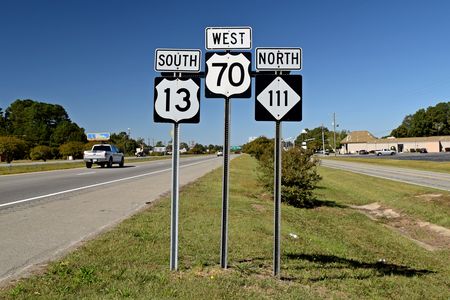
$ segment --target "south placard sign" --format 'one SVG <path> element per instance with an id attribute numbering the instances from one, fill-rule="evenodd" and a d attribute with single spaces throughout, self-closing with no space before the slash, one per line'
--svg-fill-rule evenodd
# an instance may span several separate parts
<path id="1" fill-rule="evenodd" d="M 154 121 L 162 123 L 199 123 L 200 119 L 200 78 L 175 78 L 155 77 L 154 102 Z"/>
<path id="2" fill-rule="evenodd" d="M 302 121 L 302 75 L 258 75 L 256 78 L 255 95 L 256 93 L 255 110 L 255 121 Z"/>

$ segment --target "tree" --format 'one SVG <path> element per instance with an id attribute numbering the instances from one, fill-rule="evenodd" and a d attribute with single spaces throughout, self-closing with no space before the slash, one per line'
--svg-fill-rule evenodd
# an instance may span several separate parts
<path id="1" fill-rule="evenodd" d="M 0 161 L 3 160 L 7 162 L 8 163 L 12 162 L 14 159 L 21 159 L 25 157 L 27 147 L 26 142 L 18 138 L 10 136 L 0 136 L 0 157 L 1 157 Z"/>
<path id="2" fill-rule="evenodd" d="M 0 110 L 0 136 L 2 135 L 6 135 L 7 133 L 7 126 L 6 119 L 3 111 L 1 107 Z"/>
<path id="3" fill-rule="evenodd" d="M 59 151 L 62 156 L 66 158 L 70 156 L 71 156 L 76 159 L 78 158 L 82 158 L 83 156 L 83 151 L 85 148 L 85 143 L 82 142 L 72 141 L 61 145 L 59 148 Z M 89 149 L 93 148 L 92 147 L 91 145 Z"/>
<path id="4" fill-rule="evenodd" d="M 57 126 L 52 133 L 50 140 L 50 144 L 53 146 L 58 146 L 70 141 L 74 141 L 86 143 L 87 139 L 83 128 L 81 128 L 75 123 L 68 121 L 64 121 L 57 125 Z"/>
<path id="5" fill-rule="evenodd" d="M 206 150 L 206 149 L 203 145 L 196 143 L 190 151 L 191 153 L 196 154 L 201 154 L 205 152 Z"/>
<path id="6" fill-rule="evenodd" d="M 189 147 L 187 143 L 183 142 L 181 142 L 180 145 L 180 149 L 184 149 L 183 148 L 187 150 L 188 151 L 189 151 Z"/>
<path id="7" fill-rule="evenodd" d="M 127 155 L 134 155 L 136 148 L 140 147 L 140 143 L 139 145 L 134 139 L 130 139 L 129 135 L 125 132 L 121 132 L 117 134 L 115 133 L 111 134 L 110 141 L 111 139 L 111 143 L 115 144 L 117 147 Z"/>
<path id="8" fill-rule="evenodd" d="M 260 158 L 264 153 L 267 149 L 273 149 L 274 141 L 273 139 L 269 139 L 264 136 L 262 136 L 257 138 L 251 142 L 244 144 L 242 148 L 242 152 L 249 154 L 259 160 Z"/>
<path id="9" fill-rule="evenodd" d="M 61 105 L 39 102 L 28 99 L 26 100 L 16 100 L 7 108 L 3 117 L 5 125 L 0 128 L 6 128 L 6 134 L 16 136 L 22 138 L 33 146 L 40 145 L 48 145 L 56 147 L 68 141 L 86 141 L 84 130 L 70 120 L 66 111 Z"/>
<path id="10" fill-rule="evenodd" d="M 165 146 L 162 141 L 157 141 L 156 145 L 154 146 L 157 147 L 164 147 Z"/>
<path id="11" fill-rule="evenodd" d="M 33 148 L 30 153 L 30 158 L 33 160 L 43 160 L 44 162 L 48 159 L 52 158 L 52 150 L 49 146 L 41 145 L 40 145 Z"/>
<path id="12" fill-rule="evenodd" d="M 398 127 L 391 131 L 391 135 L 398 138 L 401 137 L 422 137 L 427 136 L 450 135 L 450 102 L 441 102 L 434 106 L 431 106 L 426 109 L 419 109 L 414 114 L 406 116 Z"/>
<path id="13" fill-rule="evenodd" d="M 316 200 L 313 191 L 317 188 L 317 184 L 321 178 L 316 169 L 319 161 L 311 157 L 313 152 L 296 147 L 282 152 L 282 162 L 281 195 L 282 201 L 290 205 L 297 207 L 309 207 L 313 206 Z M 262 184 L 268 191 L 272 192 L 274 182 L 273 177 L 274 173 L 273 160 L 273 146 L 270 152 L 266 150 L 259 160 L 259 170 L 261 173 L 259 179 Z"/>

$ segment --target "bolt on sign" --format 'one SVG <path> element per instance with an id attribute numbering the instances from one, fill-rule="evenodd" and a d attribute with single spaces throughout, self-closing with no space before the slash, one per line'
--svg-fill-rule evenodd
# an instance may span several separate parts
<path id="1" fill-rule="evenodd" d="M 172 78 L 156 77 L 155 80 L 154 103 L 154 121 L 164 123 L 199 123 L 200 119 L 200 78 Z"/>
<path id="2" fill-rule="evenodd" d="M 200 72 L 200 67 L 201 51 L 197 49 L 156 49 L 155 54 L 155 71 L 160 72 Z"/>
<path id="3" fill-rule="evenodd" d="M 206 50 L 230 50 L 234 49 L 249 50 L 252 48 L 252 31 L 251 27 L 207 27 L 205 30 Z"/>
<path id="4" fill-rule="evenodd" d="M 255 121 L 302 121 L 302 75 L 258 75 L 256 78 L 255 92 L 256 96 L 255 107 Z"/>
<path id="5" fill-rule="evenodd" d="M 251 98 L 251 52 L 233 52 L 229 53 L 223 52 L 207 52 L 205 67 L 206 72 L 205 87 L 205 98 L 229 98 L 233 97 L 238 98 Z"/>
<path id="6" fill-rule="evenodd" d="M 302 48 L 265 48 L 257 47 L 256 50 L 256 69 L 260 71 L 267 71 L 290 70 L 301 70 L 302 66 Z"/>

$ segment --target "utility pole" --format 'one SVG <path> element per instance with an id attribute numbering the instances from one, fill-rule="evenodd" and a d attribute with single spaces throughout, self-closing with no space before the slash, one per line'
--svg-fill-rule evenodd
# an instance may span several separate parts
<path id="1" fill-rule="evenodd" d="M 324 127 L 322 122 L 322 137 L 323 149 L 323 153 L 321 154 L 325 155 L 325 146 L 324 131 Z"/>
<path id="2" fill-rule="evenodd" d="M 335 115 L 336 115 L 334 111 L 333 114 L 333 126 L 334 142 L 334 156 L 336 156 L 336 120 Z"/>

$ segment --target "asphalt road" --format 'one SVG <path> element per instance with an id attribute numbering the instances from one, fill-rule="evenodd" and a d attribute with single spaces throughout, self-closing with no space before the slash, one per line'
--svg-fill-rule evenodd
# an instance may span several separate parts
<path id="1" fill-rule="evenodd" d="M 371 164 L 367 164 L 355 162 L 321 159 L 321 165 L 325 167 L 333 168 L 362 174 L 397 181 L 412 184 L 443 190 L 450 191 L 450 174 L 417 170 L 412 169 L 382 166 L 378 166 Z"/>
<path id="2" fill-rule="evenodd" d="M 90 169 L 85 168 L 33 173 L 5 176 L 1 176 L 0 183 L 0 189 L 1 193 L 0 202 L 0 208 L 26 202 L 28 202 L 57 195 L 89 188 L 99 188 L 104 185 L 137 178 L 170 169 L 171 167 L 171 159 L 160 160 L 149 163 L 128 163 L 122 169 L 115 165 L 111 168 L 106 168 L 94 167 Z M 180 166 L 182 166 L 204 161 L 207 159 L 217 159 L 213 156 L 204 157 L 187 158 L 180 160 Z"/>
<path id="3" fill-rule="evenodd" d="M 39 266 L 64 254 L 76 247 L 83 241 L 89 239 L 135 213 L 162 195 L 170 191 L 171 185 L 171 159 L 131 164 L 124 168 L 85 168 L 15 175 L 0 176 L 0 284 L 34 270 Z M 180 186 L 193 181 L 210 171 L 221 166 L 223 160 L 214 156 L 186 158 L 180 160 Z"/>

